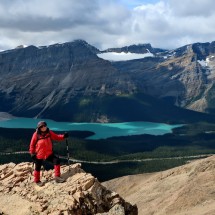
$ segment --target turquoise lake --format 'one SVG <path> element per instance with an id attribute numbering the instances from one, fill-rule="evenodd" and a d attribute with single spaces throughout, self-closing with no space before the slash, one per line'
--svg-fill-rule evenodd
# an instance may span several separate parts
<path id="1" fill-rule="evenodd" d="M 145 134 L 158 135 L 162 135 L 167 133 L 171 133 L 173 128 L 180 127 L 184 125 L 170 125 L 162 123 L 142 122 L 134 122 L 112 123 L 78 123 L 62 122 L 58 122 L 51 120 L 44 120 L 47 122 L 48 126 L 51 130 L 62 131 L 70 131 L 74 130 L 85 131 L 91 131 L 96 134 L 87 139 L 105 139 L 111 137 L 121 136 L 136 135 Z M 7 120 L 0 121 L 0 127 L 7 128 L 36 128 L 37 123 L 42 119 L 24 118 L 15 118 Z"/>

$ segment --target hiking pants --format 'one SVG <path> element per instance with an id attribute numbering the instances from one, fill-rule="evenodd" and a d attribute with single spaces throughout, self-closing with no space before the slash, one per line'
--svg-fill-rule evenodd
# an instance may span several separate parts
<path id="1" fill-rule="evenodd" d="M 52 154 L 45 160 L 48 161 L 49 161 L 54 164 L 55 177 L 59 177 L 60 175 L 60 160 L 56 155 Z M 39 182 L 40 180 L 40 173 L 41 167 L 43 163 L 43 159 L 35 159 L 35 164 L 34 179 L 35 182 Z"/>

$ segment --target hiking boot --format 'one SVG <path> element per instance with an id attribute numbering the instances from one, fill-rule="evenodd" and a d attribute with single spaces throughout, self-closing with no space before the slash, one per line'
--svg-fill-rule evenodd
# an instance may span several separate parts
<path id="1" fill-rule="evenodd" d="M 64 183 L 65 181 L 66 180 L 61 177 L 55 177 L 55 182 L 58 183 Z"/>
<path id="2" fill-rule="evenodd" d="M 45 183 L 40 181 L 35 183 L 37 184 L 37 186 L 41 187 L 45 185 Z"/>

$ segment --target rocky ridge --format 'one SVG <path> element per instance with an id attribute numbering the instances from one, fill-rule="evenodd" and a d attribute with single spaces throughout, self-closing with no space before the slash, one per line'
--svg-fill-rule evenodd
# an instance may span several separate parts
<path id="1" fill-rule="evenodd" d="M 123 196 L 128 201 L 138 206 L 138 211 L 140 215 L 168 215 L 211 215 L 215 214 L 215 183 L 214 185 L 215 177 L 215 156 L 210 156 L 210 157 L 194 161 L 191 162 L 185 165 L 168 170 L 156 173 L 135 175 L 127 176 L 111 180 L 102 184 Z"/>
<path id="2" fill-rule="evenodd" d="M 66 182 L 61 184 L 56 184 L 53 179 L 53 170 L 45 171 L 43 172 L 42 181 L 45 181 L 45 187 L 38 187 L 36 184 L 32 183 L 33 179 L 32 172 L 32 163 L 22 163 L 18 164 L 10 163 L 9 164 L 0 165 L 0 214 L 9 215 L 34 215 L 38 214 L 45 215 L 69 215 L 67 214 L 76 215 L 96 214 L 105 215 L 125 215 L 123 214 L 137 215 L 137 206 L 133 206 L 129 203 L 124 201 L 118 194 L 107 189 L 99 183 L 97 179 L 90 174 L 85 172 L 80 168 L 80 164 L 76 164 L 69 166 L 62 166 L 62 177 L 66 179 Z"/>
<path id="3" fill-rule="evenodd" d="M 79 121 L 80 116 L 83 108 L 94 109 L 90 115 L 96 114 L 102 112 L 97 108 L 91 107 L 92 100 L 95 96 L 114 95 L 120 93 L 131 93 L 135 87 L 126 77 L 119 77 L 118 71 L 111 66 L 110 62 L 106 61 L 97 57 L 95 48 L 94 48 L 84 41 L 78 40 L 70 43 L 56 44 L 46 47 L 41 47 L 29 46 L 25 48 L 11 50 L 0 53 L 0 96 L 1 102 L 0 107 L 0 111 L 12 113 L 13 115 L 20 116 L 47 118 L 53 118 L 53 116 L 62 116 L 56 120 L 66 121 Z"/>
<path id="4" fill-rule="evenodd" d="M 150 45 L 152 44 L 140 44 L 136 45 L 133 45 L 127 46 L 120 48 L 110 48 L 106 50 L 102 51 L 103 52 L 116 52 L 118 53 L 123 52 L 127 53 L 128 52 L 133 53 L 137 53 L 141 54 L 140 53 L 144 54 L 145 53 L 150 53 L 148 52 L 152 53 L 156 55 L 158 53 L 162 53 L 166 51 L 166 50 L 161 49 L 157 48 L 154 48 Z"/>
<path id="5" fill-rule="evenodd" d="M 127 72 L 131 78 L 136 84 L 137 88 L 147 94 L 164 100 L 177 106 L 202 112 L 214 113 L 214 98 L 213 94 L 215 83 L 214 75 L 215 49 L 215 42 L 210 43 L 197 43 L 184 46 L 177 49 L 158 53 L 154 59 L 145 59 L 137 61 L 123 62 L 115 63 L 115 66 L 122 72 Z"/>

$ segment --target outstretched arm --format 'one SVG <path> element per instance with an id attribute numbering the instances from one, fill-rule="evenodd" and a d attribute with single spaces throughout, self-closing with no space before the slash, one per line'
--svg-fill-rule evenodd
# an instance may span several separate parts
<path id="1" fill-rule="evenodd" d="M 50 131 L 50 135 L 52 140 L 59 141 L 61 141 L 65 139 L 64 134 L 57 134 L 52 131 Z"/>

